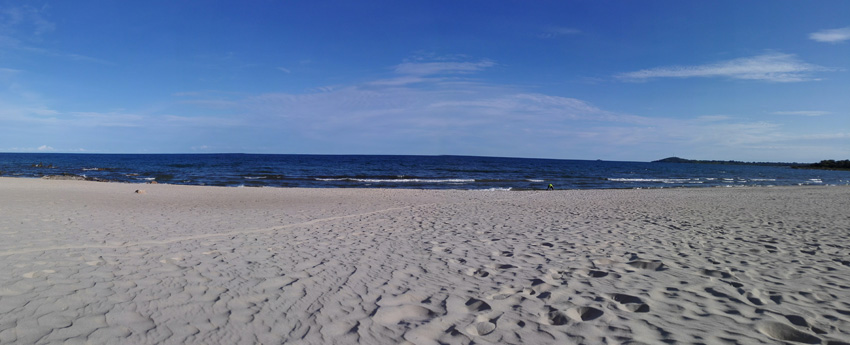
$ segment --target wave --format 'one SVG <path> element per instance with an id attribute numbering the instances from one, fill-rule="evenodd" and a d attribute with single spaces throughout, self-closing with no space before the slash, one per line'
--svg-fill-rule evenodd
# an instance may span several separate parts
<path id="1" fill-rule="evenodd" d="M 616 182 L 650 182 L 673 183 L 703 183 L 697 179 L 688 179 L 666 178 L 608 178 L 605 180 Z"/>
<path id="2" fill-rule="evenodd" d="M 377 183 L 454 183 L 454 184 L 475 182 L 475 179 L 432 179 L 410 178 L 384 179 L 370 178 L 316 178 L 317 181 L 350 181 L 354 182 Z"/>

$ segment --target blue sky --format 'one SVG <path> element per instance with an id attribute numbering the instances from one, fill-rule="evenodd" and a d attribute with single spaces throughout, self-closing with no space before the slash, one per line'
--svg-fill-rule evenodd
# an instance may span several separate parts
<path id="1" fill-rule="evenodd" d="M 185 153 L 226 152 L 330 154 L 441 154 L 646 161 L 671 156 L 754 161 L 815 161 L 850 157 L 850 1 L 498 1 L 139 1 L 0 1 L 0 152 Z"/>

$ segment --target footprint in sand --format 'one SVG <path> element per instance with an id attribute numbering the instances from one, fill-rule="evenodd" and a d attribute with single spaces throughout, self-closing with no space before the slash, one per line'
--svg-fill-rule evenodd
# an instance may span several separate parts
<path id="1" fill-rule="evenodd" d="M 784 341 L 796 342 L 808 344 L 821 344 L 821 339 L 815 336 L 798 330 L 788 325 L 782 323 L 771 321 L 765 321 L 756 326 L 757 330 L 763 334 L 773 339 Z"/>
<path id="2" fill-rule="evenodd" d="M 264 280 L 258 284 L 257 284 L 255 288 L 266 293 L 273 292 L 281 290 L 285 287 L 290 285 L 297 281 L 298 279 L 285 276 L 270 278 Z"/>
<path id="3" fill-rule="evenodd" d="M 573 272 L 573 273 L 581 277 L 590 278 L 600 278 L 608 276 L 610 274 L 607 272 L 590 269 L 578 269 Z M 614 277 L 618 279 L 618 275 L 615 274 Z"/>
<path id="4" fill-rule="evenodd" d="M 469 312 L 482 312 L 486 311 L 491 310 L 491 306 L 487 303 L 478 299 L 474 298 L 470 298 L 464 303 Z"/>
<path id="5" fill-rule="evenodd" d="M 595 308 L 584 306 L 579 307 L 574 307 L 567 310 L 566 315 L 575 321 L 580 322 L 584 321 L 588 321 L 596 319 L 603 315 L 603 311 Z"/>
<path id="6" fill-rule="evenodd" d="M 433 317 L 435 313 L 429 309 L 417 305 L 407 304 L 409 305 L 404 305 L 385 307 L 379 307 L 372 317 L 372 318 L 376 323 L 388 326 L 398 324 L 403 321 L 408 322 L 425 321 Z"/>
<path id="7" fill-rule="evenodd" d="M 620 309 L 625 311 L 641 313 L 649 312 L 650 310 L 649 306 L 646 304 L 638 297 L 625 294 L 619 294 L 615 293 L 613 294 L 606 294 L 605 296 L 613 301 L 617 302 Z"/>
<path id="8" fill-rule="evenodd" d="M 541 317 L 541 323 L 556 326 L 567 325 L 571 320 L 575 322 L 582 322 L 594 320 L 600 317 L 604 314 L 601 310 L 592 307 L 582 306 L 575 306 L 567 309 L 566 311 L 555 308 L 551 306 L 547 306 L 549 311 Z"/>
<path id="9" fill-rule="evenodd" d="M 93 266 L 101 266 L 106 264 L 106 262 L 102 256 L 99 256 L 99 257 L 93 260 L 87 261 L 85 263 L 86 265 Z"/>
<path id="10" fill-rule="evenodd" d="M 635 268 L 654 271 L 659 271 L 667 269 L 664 264 L 658 260 L 649 261 L 651 260 L 634 260 L 626 263 L 628 265 Z"/>
<path id="11" fill-rule="evenodd" d="M 34 271 L 26 273 L 25 272 L 22 276 L 29 279 L 34 278 L 38 278 L 43 277 L 56 272 L 53 270 L 40 270 L 38 271 Z"/>
<path id="12" fill-rule="evenodd" d="M 745 294 L 746 299 L 755 305 L 759 306 L 763 305 L 767 302 L 766 298 L 772 301 L 776 304 L 781 304 L 782 300 L 782 296 L 778 293 L 770 292 L 764 293 L 757 289 L 753 289 Z"/>
<path id="13" fill-rule="evenodd" d="M 469 268 L 471 269 L 467 269 L 466 274 L 470 276 L 481 278 L 489 277 L 490 273 L 489 272 L 483 269 L 477 269 Z"/>
<path id="14" fill-rule="evenodd" d="M 522 289 L 509 286 L 502 286 L 498 292 L 486 297 L 487 299 L 492 300 L 504 300 L 512 297 L 516 297 L 522 290 Z"/>
<path id="15" fill-rule="evenodd" d="M 793 324 L 800 327 L 804 327 L 813 332 L 820 335 L 826 334 L 827 332 L 813 325 L 804 318 L 800 316 L 796 315 L 785 315 L 786 319 Z"/>
<path id="16" fill-rule="evenodd" d="M 732 276 L 728 273 L 716 270 L 706 269 L 701 269 L 700 272 L 703 275 L 711 277 L 720 278 L 729 278 Z"/>
<path id="17" fill-rule="evenodd" d="M 179 262 L 183 261 L 183 258 L 178 256 L 174 256 L 176 257 L 167 258 L 159 260 L 160 263 L 167 264 L 176 264 Z"/>
<path id="18" fill-rule="evenodd" d="M 761 293 L 758 289 L 754 289 L 751 291 L 746 293 L 745 296 L 748 301 L 757 306 L 761 306 L 765 304 L 762 298 L 761 297 Z"/>
<path id="19" fill-rule="evenodd" d="M 494 318 L 490 318 L 484 315 L 480 315 L 476 317 L 475 321 L 466 328 L 466 332 L 473 335 L 478 336 L 484 336 L 493 332 L 497 327 L 497 323 L 500 316 Z"/>
<path id="20" fill-rule="evenodd" d="M 541 323 L 555 326 L 559 326 L 567 324 L 570 318 L 564 311 L 554 308 L 550 306 L 548 312 L 541 317 Z"/>

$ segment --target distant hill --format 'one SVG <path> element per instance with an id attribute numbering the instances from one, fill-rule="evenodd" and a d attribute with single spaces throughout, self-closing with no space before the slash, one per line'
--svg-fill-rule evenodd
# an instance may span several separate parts
<path id="1" fill-rule="evenodd" d="M 696 160 L 686 159 L 678 157 L 668 157 L 660 160 L 652 161 L 652 163 L 683 163 L 706 164 L 733 165 L 747 165 L 770 166 L 804 166 L 807 164 L 797 163 L 769 162 L 747 162 L 730 160 L 726 161 L 716 160 Z"/>

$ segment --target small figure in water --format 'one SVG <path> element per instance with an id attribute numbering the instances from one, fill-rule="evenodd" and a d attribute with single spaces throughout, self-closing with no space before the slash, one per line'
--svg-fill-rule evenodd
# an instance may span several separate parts
<path id="1" fill-rule="evenodd" d="M 547 190 L 554 190 L 554 188 L 553 184 L 550 183 L 548 186 Z"/>

